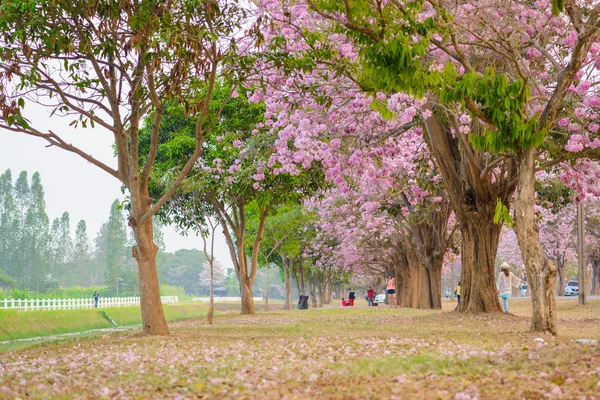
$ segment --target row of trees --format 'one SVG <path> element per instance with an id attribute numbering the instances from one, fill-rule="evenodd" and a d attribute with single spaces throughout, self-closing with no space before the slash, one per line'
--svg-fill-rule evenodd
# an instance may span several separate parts
<path id="1" fill-rule="evenodd" d="M 152 217 L 159 212 L 164 221 L 205 236 L 219 223 L 225 234 L 240 286 L 243 313 L 253 313 L 252 293 L 268 219 L 282 206 L 308 202 L 307 215 L 318 209 L 333 210 L 307 225 L 297 255 L 280 263 L 298 266 L 302 283 L 316 264 L 318 277 L 331 266 L 337 272 L 363 267 L 395 272 L 411 306 L 439 307 L 439 284 L 444 259 L 451 249 L 461 253 L 462 312 L 499 312 L 494 269 L 502 224 L 514 225 L 529 281 L 533 307 L 532 330 L 556 333 L 554 290 L 556 264 L 543 253 L 536 214 L 536 177 L 540 170 L 564 177 L 564 183 L 577 191 L 577 201 L 600 191 L 594 181 L 598 144 L 597 41 L 600 36 L 600 4 L 573 1 L 531 2 L 496 0 L 386 2 L 326 0 L 262 0 L 249 4 L 232 0 L 197 1 L 58 1 L 47 7 L 46 1 L 5 0 L 0 18 L 1 127 L 45 139 L 51 145 L 73 152 L 120 180 L 130 193 L 128 223 L 135 235 L 134 257 L 138 264 L 144 333 L 168 333 L 160 302 Z M 31 101 L 50 107 L 55 114 L 76 115 L 73 125 L 97 126 L 114 133 L 117 168 L 110 167 L 56 135 L 30 123 L 25 113 Z M 252 212 L 257 222 L 253 235 L 247 227 Z M 349 211 L 334 219 L 337 205 Z M 318 240 L 307 242 L 313 229 Z"/>

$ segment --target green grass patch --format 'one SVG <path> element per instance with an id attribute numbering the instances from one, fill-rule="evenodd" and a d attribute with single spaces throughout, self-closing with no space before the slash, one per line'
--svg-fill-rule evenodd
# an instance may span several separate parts
<path id="1" fill-rule="evenodd" d="M 113 327 L 111 323 L 100 314 L 104 312 L 120 326 L 141 324 L 140 307 L 121 307 L 116 308 L 69 310 L 35 311 L 26 311 L 4 310 L 0 311 L 0 341 L 52 335 Z M 166 321 L 172 321 L 206 316 L 208 306 L 201 304 L 173 304 L 171 305 L 163 305 Z"/>

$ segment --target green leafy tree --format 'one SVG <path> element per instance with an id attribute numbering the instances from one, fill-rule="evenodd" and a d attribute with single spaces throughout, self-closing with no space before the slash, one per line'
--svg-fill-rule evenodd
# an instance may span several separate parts
<path id="1" fill-rule="evenodd" d="M 0 128 L 40 138 L 50 145 L 75 154 L 119 180 L 128 189 L 131 207 L 128 220 L 134 234 L 136 245 L 132 251 L 139 267 L 142 325 L 145 334 L 169 334 L 160 299 L 156 265 L 156 245 L 153 241 L 152 218 L 169 199 L 200 157 L 204 140 L 211 130 L 211 121 L 215 119 L 208 108 L 215 82 L 219 76 L 232 73 L 231 65 L 238 69 L 242 66 L 235 61 L 240 33 L 247 24 L 248 11 L 236 0 L 210 1 L 184 0 L 163 1 L 148 0 L 2 0 L 0 11 L 0 70 Z M 168 102 L 183 104 L 196 123 L 192 139 L 193 145 L 182 166 L 172 173 L 174 177 L 154 202 L 150 198 L 148 185 L 158 146 L 162 114 Z M 109 166 L 56 133 L 48 130 L 46 121 L 31 122 L 27 114 L 34 104 L 49 111 L 51 117 L 71 117 L 73 127 L 89 128 L 102 127 L 98 134 L 112 133 L 115 142 L 116 168 Z M 150 144 L 147 148 L 144 163 L 140 165 L 139 129 L 142 119 L 154 110 Z"/>
<path id="2" fill-rule="evenodd" d="M 110 214 L 107 226 L 106 249 L 106 264 L 105 279 L 104 283 L 110 293 L 119 296 L 120 289 L 124 287 L 125 277 L 126 254 L 127 248 L 127 234 L 126 234 L 124 218 L 119 200 L 115 200 L 111 205 Z"/>
<path id="3" fill-rule="evenodd" d="M 258 126 L 264 119 L 264 104 L 247 101 L 247 89 L 225 82 L 221 82 L 215 88 L 210 107 L 219 117 L 211 135 L 207 137 L 202 162 L 194 169 L 176 197 L 170 202 L 162 216 L 167 223 L 174 223 L 184 231 L 206 232 L 204 216 L 216 216 L 222 226 L 239 283 L 242 300 L 241 313 L 254 313 L 252 290 L 257 271 L 260 245 L 268 211 L 279 204 L 298 199 L 321 187 L 323 175 L 317 166 L 296 176 L 284 174 L 264 174 L 263 169 L 273 151 L 274 137 Z M 165 112 L 162 129 L 168 139 L 161 143 L 157 157 L 157 167 L 154 172 L 155 184 L 160 194 L 162 182 L 167 181 L 173 168 L 177 168 L 190 150 L 190 140 L 196 120 L 187 118 L 182 109 L 174 107 Z M 246 257 L 246 222 L 245 207 L 252 203 L 257 207 L 259 222 L 250 257 Z"/>
<path id="4" fill-rule="evenodd" d="M 49 268 L 48 259 L 50 253 L 49 220 L 45 207 L 44 190 L 41 181 L 40 174 L 37 172 L 33 174 L 31 182 L 31 197 L 25 222 L 24 231 L 26 250 L 26 259 L 27 287 L 34 290 L 38 293 L 40 292 L 43 279 Z"/>
<path id="5" fill-rule="evenodd" d="M 74 253 L 74 261 L 76 273 L 76 284 L 83 285 L 90 282 L 88 275 L 88 270 L 91 259 L 91 252 L 89 238 L 87 232 L 86 220 L 80 220 L 77 225 L 75 234 Z"/>

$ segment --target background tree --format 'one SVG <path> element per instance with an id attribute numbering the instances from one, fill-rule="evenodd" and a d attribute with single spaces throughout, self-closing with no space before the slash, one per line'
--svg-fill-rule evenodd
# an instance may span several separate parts
<path id="1" fill-rule="evenodd" d="M 119 290 L 123 285 L 125 281 L 124 276 L 124 270 L 126 265 L 127 249 L 127 235 L 125 227 L 125 220 L 122 213 L 122 209 L 119 200 L 115 200 L 112 204 L 110 210 L 110 214 L 107 226 L 106 247 L 106 269 L 104 278 L 104 282 L 110 292 L 119 297 Z"/>
<path id="2" fill-rule="evenodd" d="M 80 220 L 77 225 L 75 234 L 74 253 L 74 261 L 77 273 L 77 282 L 79 285 L 83 285 L 91 280 L 87 276 L 91 255 L 89 239 L 88 237 L 86 224 L 85 220 Z"/>

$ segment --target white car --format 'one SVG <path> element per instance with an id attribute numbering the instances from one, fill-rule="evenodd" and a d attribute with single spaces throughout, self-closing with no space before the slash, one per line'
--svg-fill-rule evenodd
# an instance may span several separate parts
<path id="1" fill-rule="evenodd" d="M 373 301 L 375 305 L 380 304 L 384 304 L 385 302 L 386 294 L 382 293 L 375 296 L 374 301 Z"/>
<path id="2" fill-rule="evenodd" d="M 520 295 L 521 297 L 525 297 L 527 296 L 528 284 L 526 283 L 522 283 L 519 288 L 520 290 Z"/>
<path id="3" fill-rule="evenodd" d="M 565 286 L 565 288 L 564 292 L 565 296 L 577 296 L 579 291 L 578 282 L 577 280 L 569 280 Z"/>

